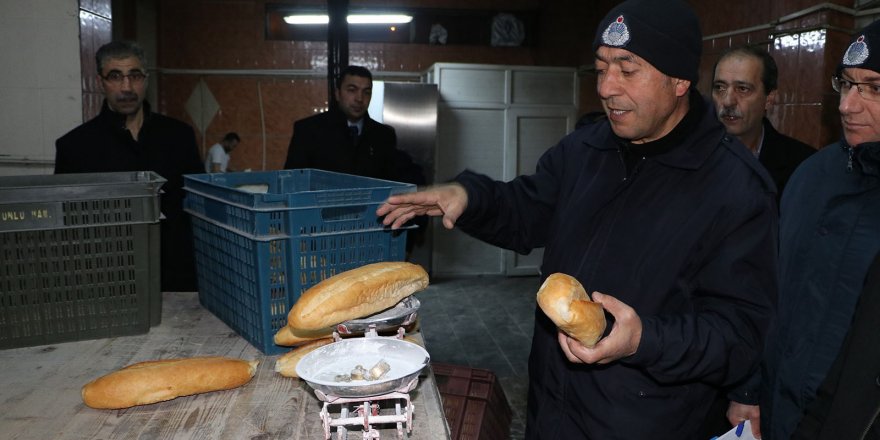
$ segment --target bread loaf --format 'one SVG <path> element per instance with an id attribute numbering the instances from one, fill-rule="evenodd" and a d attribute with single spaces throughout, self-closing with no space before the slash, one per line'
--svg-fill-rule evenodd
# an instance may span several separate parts
<path id="1" fill-rule="evenodd" d="M 298 378 L 296 371 L 296 367 L 299 361 L 307 354 L 320 347 L 334 342 L 334 338 L 322 338 L 300 346 L 293 350 L 278 358 L 275 365 L 275 371 L 286 377 Z"/>
<path id="2" fill-rule="evenodd" d="M 537 302 L 544 313 L 563 331 L 583 344 L 588 347 L 594 346 L 603 335 L 606 325 L 603 307 L 599 304 L 591 301 L 584 288 L 578 280 L 568 275 L 560 273 L 554 273 L 549 276 L 542 285 L 537 294 Z"/>
<path id="3" fill-rule="evenodd" d="M 235 388 L 249 382 L 256 372 L 258 361 L 247 361 L 239 359 L 216 357 L 197 357 L 191 358 L 149 361 L 133 364 L 99 378 L 85 385 L 82 389 L 82 397 L 85 404 L 95 409 L 118 409 L 170 400 L 182 396 Z"/>
<path id="4" fill-rule="evenodd" d="M 311 341 L 331 337 L 333 333 L 333 328 L 328 328 L 315 331 L 302 331 L 291 328 L 288 324 L 277 331 L 273 338 L 275 344 L 283 346 L 296 346 Z"/>
<path id="5" fill-rule="evenodd" d="M 405 262 L 384 262 L 367 265 L 335 275 L 322 281 L 304 292 L 288 313 L 288 324 L 296 331 L 314 331 L 334 326 L 344 321 L 366 317 L 391 307 L 404 298 L 428 287 L 428 275 L 421 266 Z"/>

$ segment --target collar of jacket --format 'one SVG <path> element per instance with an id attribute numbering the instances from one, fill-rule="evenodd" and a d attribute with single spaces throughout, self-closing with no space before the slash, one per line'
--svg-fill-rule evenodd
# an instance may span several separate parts
<path id="1" fill-rule="evenodd" d="M 341 127 L 344 129 L 348 126 L 348 122 L 347 118 L 343 112 L 337 108 L 332 108 L 328 111 L 333 119 L 333 124 Z M 364 113 L 363 120 L 362 128 L 360 133 L 361 137 L 366 132 L 371 119 L 368 113 Z"/>
<path id="2" fill-rule="evenodd" d="M 688 113 L 670 133 L 665 137 L 652 142 L 662 142 L 670 137 L 682 137 L 681 141 L 664 153 L 654 156 L 653 159 L 667 166 L 684 169 L 697 169 L 701 167 L 719 145 L 722 140 L 726 138 L 723 126 L 715 116 L 713 108 L 697 91 L 692 89 L 689 98 L 689 108 Z M 584 137 L 584 142 L 587 146 L 599 150 L 615 150 L 619 149 L 619 138 L 614 134 L 608 121 L 604 120 L 586 127 L 593 132 Z M 696 123 L 687 123 L 694 120 Z"/>
<path id="3" fill-rule="evenodd" d="M 114 129 L 127 131 L 126 123 L 126 116 L 116 112 L 110 108 L 105 98 L 103 102 L 101 111 L 97 117 L 102 123 Z M 143 115 L 143 124 L 141 128 L 145 127 L 152 116 L 151 106 L 145 99 L 142 103 Z"/>
<path id="4" fill-rule="evenodd" d="M 775 128 L 766 116 L 762 120 L 762 124 L 764 131 L 763 139 L 765 140 L 775 138 L 780 134 Z"/>
<path id="5" fill-rule="evenodd" d="M 853 164 L 858 164 L 858 168 L 862 174 L 871 176 L 880 177 L 880 142 L 868 142 L 860 144 L 855 147 L 851 147 L 843 137 L 840 142 L 840 145 L 845 154 L 849 155 L 848 162 L 848 168 L 853 166 Z"/>

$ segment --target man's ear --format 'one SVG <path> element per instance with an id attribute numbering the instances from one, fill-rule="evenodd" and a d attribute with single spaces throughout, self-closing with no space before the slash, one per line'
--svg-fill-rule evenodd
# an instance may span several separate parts
<path id="1" fill-rule="evenodd" d="M 687 95 L 689 89 L 691 85 L 691 81 L 678 78 L 673 78 L 675 90 L 676 97 L 681 97 Z"/>
<path id="2" fill-rule="evenodd" d="M 764 108 L 767 112 L 772 106 L 776 105 L 778 96 L 777 94 L 777 90 L 773 90 L 767 95 Z"/>

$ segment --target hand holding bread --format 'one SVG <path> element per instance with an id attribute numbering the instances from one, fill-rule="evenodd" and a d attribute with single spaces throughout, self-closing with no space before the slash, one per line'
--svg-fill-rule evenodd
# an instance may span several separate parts
<path id="1" fill-rule="evenodd" d="M 570 336 L 576 339 L 585 346 L 590 347 L 594 346 L 602 336 L 606 326 L 606 322 L 602 305 L 591 301 L 584 288 L 578 280 L 568 275 L 561 273 L 554 273 L 547 278 L 540 288 L 537 294 L 537 301 L 540 308 L 559 328 Z"/>
<path id="2" fill-rule="evenodd" d="M 95 409 L 118 409 L 170 400 L 182 396 L 236 388 L 250 381 L 256 371 L 258 361 L 247 361 L 239 359 L 219 357 L 197 357 L 191 358 L 149 361 L 133 364 L 94 380 L 82 387 L 82 397 L 85 404 Z"/>

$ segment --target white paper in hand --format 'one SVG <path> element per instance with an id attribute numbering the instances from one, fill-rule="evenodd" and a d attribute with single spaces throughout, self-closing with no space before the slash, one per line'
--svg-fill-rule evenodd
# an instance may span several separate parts
<path id="1" fill-rule="evenodd" d="M 748 420 L 744 422 L 740 437 L 736 435 L 737 427 L 735 426 L 729 431 L 722 435 L 716 438 L 716 440 L 757 440 L 753 435 L 751 429 L 751 424 Z"/>

